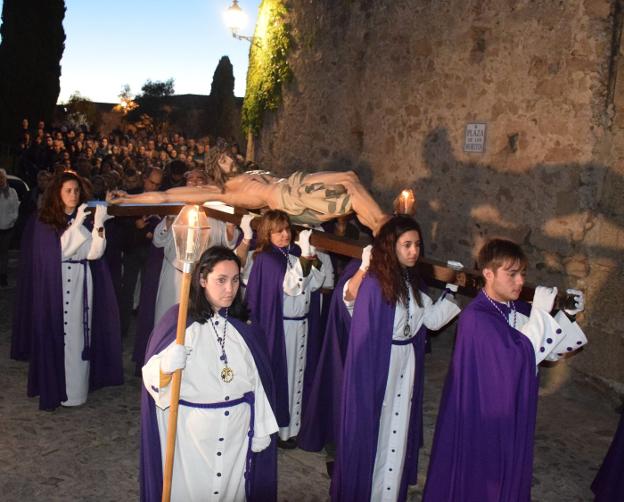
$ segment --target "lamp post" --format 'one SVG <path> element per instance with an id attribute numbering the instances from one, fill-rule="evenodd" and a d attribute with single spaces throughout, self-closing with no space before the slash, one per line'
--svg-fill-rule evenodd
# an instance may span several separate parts
<path id="1" fill-rule="evenodd" d="M 177 344 L 184 345 L 189 295 L 191 279 L 191 273 L 193 265 L 199 258 L 207 243 L 210 229 L 207 217 L 203 210 L 198 205 L 186 205 L 182 209 L 172 225 L 177 259 L 183 263 L 183 272 L 180 290 L 180 301 L 177 324 L 176 339 Z M 171 399 L 167 432 L 167 439 L 163 480 L 162 502 L 169 502 L 171 495 L 172 477 L 178 412 L 182 370 L 178 369 L 174 372 L 171 384 Z"/>

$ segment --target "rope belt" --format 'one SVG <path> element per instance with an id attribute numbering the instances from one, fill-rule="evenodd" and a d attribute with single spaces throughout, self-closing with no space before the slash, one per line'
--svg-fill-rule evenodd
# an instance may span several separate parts
<path id="1" fill-rule="evenodd" d="M 251 492 L 251 472 L 253 457 L 253 453 L 251 448 L 252 444 L 252 440 L 254 433 L 254 424 L 255 412 L 254 407 L 255 397 L 254 392 L 246 392 L 242 397 L 234 400 L 214 403 L 195 403 L 180 399 L 178 404 L 189 407 L 204 409 L 220 409 L 233 407 L 245 403 L 250 406 L 250 422 L 248 434 L 248 448 L 246 457 L 245 474 L 244 472 L 246 498 L 249 500 Z"/>
<path id="2" fill-rule="evenodd" d="M 399 346 L 412 344 L 415 343 L 418 337 L 416 335 L 410 338 L 400 340 L 392 339 L 392 345 L 399 345 Z"/>
<path id="3" fill-rule="evenodd" d="M 308 313 L 303 316 L 297 317 L 291 317 L 283 316 L 283 320 L 296 321 L 302 321 L 307 319 L 309 315 Z"/>
<path id="4" fill-rule="evenodd" d="M 65 260 L 61 263 L 78 264 L 83 264 L 83 329 L 84 347 L 82 353 L 82 360 L 91 360 L 91 354 L 89 326 L 89 319 L 88 314 L 89 310 L 88 293 L 88 276 L 87 274 L 88 260 L 84 259 L 80 260 Z"/>

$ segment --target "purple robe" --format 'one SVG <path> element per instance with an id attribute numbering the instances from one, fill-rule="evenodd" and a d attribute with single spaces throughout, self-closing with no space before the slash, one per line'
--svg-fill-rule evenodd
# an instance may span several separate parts
<path id="1" fill-rule="evenodd" d="M 163 470 L 161 447 L 156 414 L 156 407 L 153 400 L 143 385 L 141 395 L 141 431 L 140 476 L 141 502 L 156 502 L 162 499 Z M 250 473 L 251 481 L 249 500 L 261 502 L 273 501 L 277 499 L 277 452 L 275 435 L 273 435 L 270 446 L 261 452 L 252 454 L 253 459 Z M 255 325 L 250 326 L 239 320 L 230 317 L 229 321 L 242 336 L 254 359 L 265 392 L 273 409 L 275 409 L 275 399 L 270 364 L 262 343 L 262 335 Z M 175 341 L 179 304 L 176 304 L 165 313 L 150 337 L 145 356 L 146 361 Z M 188 318 L 187 327 L 194 321 Z"/>
<path id="2" fill-rule="evenodd" d="M 342 393 L 343 372 L 346 355 L 348 336 L 351 324 L 351 317 L 343 300 L 343 286 L 357 271 L 361 263 L 361 260 L 352 260 L 347 266 L 336 285 L 331 299 L 325 334 L 319 360 L 309 394 L 306 412 L 303 415 L 301 428 L 297 440 L 298 447 L 308 451 L 319 451 L 328 443 L 335 443 L 338 435 L 338 429 L 340 421 L 340 408 Z"/>
<path id="3" fill-rule="evenodd" d="M 276 419 L 279 427 L 287 427 L 290 422 L 287 369 L 287 361 L 284 337 L 283 304 L 283 283 L 286 270 L 286 259 L 277 248 L 273 248 L 269 251 L 254 254 L 254 260 L 246 290 L 246 301 L 250 309 L 252 319 L 262 328 L 265 338 L 265 344 L 271 361 L 276 391 Z M 309 309 L 309 323 L 319 322 L 313 318 L 319 315 L 318 310 Z M 309 330 L 307 340 L 307 350 L 315 343 L 313 331 Z M 310 356 L 306 358 L 306 366 L 316 367 L 313 349 Z M 290 253 L 295 256 L 300 256 L 300 250 L 298 246 L 292 246 Z M 304 391 L 303 403 L 308 399 Z"/>
<path id="4" fill-rule="evenodd" d="M 537 408 L 538 386 L 534 350 L 528 337 L 512 327 L 481 291 L 474 300 L 464 309 L 459 318 L 456 344 L 442 395 L 423 500 L 435 501 L 530 501 L 532 474 L 534 436 Z M 516 300 L 517 311 L 527 316 L 530 312 L 530 305 Z M 503 313 L 508 316 L 509 308 L 502 303 L 496 303 Z"/>
<path id="5" fill-rule="evenodd" d="M 380 419 L 389 370 L 395 311 L 395 305 L 388 304 L 383 297 L 378 280 L 369 274 L 364 278 L 358 292 L 350 329 L 344 370 L 341 412 L 336 460 L 331 488 L 332 500 L 359 502 L 370 500 L 377 448 Z M 424 368 L 424 349 L 427 329 L 423 326 L 414 337 L 413 346 L 415 358 L 415 375 L 404 466 L 397 501 L 406 500 L 407 486 L 416 482 L 418 453 L 422 440 L 422 407 Z"/>
<path id="6" fill-rule="evenodd" d="M 144 357 L 149 337 L 154 327 L 155 307 L 162 264 L 164 257 L 164 248 L 159 248 L 150 244 L 146 262 L 142 270 L 141 279 L 140 297 L 137 318 L 133 353 L 132 360 L 136 363 L 135 372 L 136 377 L 141 375 L 141 369 L 144 363 Z"/>
<path id="7" fill-rule="evenodd" d="M 64 334 L 62 294 L 62 257 L 59 234 L 54 228 L 37 220 L 33 222 L 31 239 L 32 247 L 29 264 L 22 272 L 20 279 L 28 290 L 29 303 L 17 305 L 16 316 L 30 316 L 31 341 L 28 386 L 28 397 L 40 396 L 39 409 L 54 409 L 67 400 L 64 361 Z M 121 385 L 123 380 L 122 349 L 118 308 L 110 275 L 106 262 L 100 259 L 88 261 L 93 279 L 92 320 L 90 332 L 91 345 L 89 386 L 91 391 L 108 385 Z"/>
<path id="8" fill-rule="evenodd" d="M 619 425 L 614 438 L 608 452 L 598 473 L 591 486 L 592 491 L 596 495 L 595 502 L 615 502 L 624 500 L 624 411 L 620 419 Z"/>

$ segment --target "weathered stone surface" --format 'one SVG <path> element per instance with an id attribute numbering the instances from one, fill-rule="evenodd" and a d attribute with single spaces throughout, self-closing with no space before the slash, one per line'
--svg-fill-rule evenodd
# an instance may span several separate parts
<path id="1" fill-rule="evenodd" d="M 624 216 L 624 83 L 621 53 L 612 69 L 613 2 L 606 0 L 525 0 L 512 2 L 449 0 L 434 2 L 399 0 L 372 3 L 364 0 L 325 2 L 291 1 L 290 21 L 296 40 L 310 42 L 297 44 L 288 58 L 296 80 L 284 90 L 283 107 L 266 117 L 266 125 L 257 142 L 259 163 L 283 173 L 296 169 L 355 168 L 386 210 L 399 189 L 409 186 L 417 189 L 418 213 L 428 251 L 435 257 L 472 263 L 479 243 L 496 235 L 516 239 L 524 246 L 535 268 L 528 274 L 531 280 L 567 287 L 583 283 L 595 291 L 591 303 L 612 305 L 607 295 L 622 276 Z M 591 337 L 601 341 L 588 346 L 583 357 L 600 359 L 613 349 L 601 332 L 624 324 L 622 305 L 603 312 L 606 317 L 587 317 Z M 487 122 L 485 154 L 464 153 L 464 132 L 467 122 Z M 593 277 L 595 261 L 613 259 L 607 282 Z M 597 376 L 617 373 L 607 362 L 603 368 L 596 367 Z M 609 222 L 592 228 L 595 221 Z"/>

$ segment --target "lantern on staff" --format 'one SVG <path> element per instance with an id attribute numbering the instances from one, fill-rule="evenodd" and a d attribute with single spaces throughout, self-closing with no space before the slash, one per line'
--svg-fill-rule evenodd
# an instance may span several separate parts
<path id="1" fill-rule="evenodd" d="M 411 216 L 415 214 L 415 195 L 413 189 L 404 189 L 394 200 L 393 206 L 395 214 L 406 214 Z"/>
<path id="2" fill-rule="evenodd" d="M 183 263 L 183 272 L 180 290 L 180 304 L 177 324 L 176 339 L 177 344 L 184 345 L 188 304 L 192 269 L 193 265 L 200 257 L 207 244 L 210 230 L 207 217 L 198 205 L 186 205 L 181 211 L 174 221 L 172 226 L 177 259 Z M 174 372 L 171 384 L 171 402 L 169 410 L 169 414 L 163 483 L 162 502 L 170 501 L 173 467 L 181 378 L 181 370 L 179 369 Z"/>
<path id="3" fill-rule="evenodd" d="M 208 219 L 203 210 L 197 205 L 185 205 L 172 224 L 173 233 L 176 250 L 176 256 L 178 260 L 184 263 L 189 272 L 193 265 L 199 258 L 205 248 L 208 241 L 210 226 L 209 228 Z"/>

